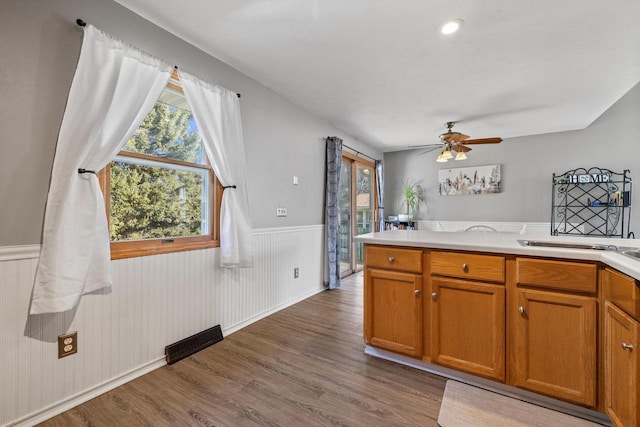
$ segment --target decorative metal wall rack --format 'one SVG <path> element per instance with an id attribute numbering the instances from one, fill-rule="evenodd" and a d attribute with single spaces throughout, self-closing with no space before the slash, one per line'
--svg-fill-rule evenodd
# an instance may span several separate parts
<path id="1" fill-rule="evenodd" d="M 551 235 L 579 235 L 627 238 L 632 234 L 628 228 L 630 223 L 632 182 L 627 169 L 620 173 L 603 168 L 593 167 L 588 169 L 584 168 L 573 169 L 561 174 L 553 173 L 551 230 Z"/>

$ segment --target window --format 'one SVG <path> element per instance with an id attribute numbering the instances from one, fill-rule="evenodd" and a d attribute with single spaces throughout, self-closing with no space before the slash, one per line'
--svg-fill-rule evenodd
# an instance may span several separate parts
<path id="1" fill-rule="evenodd" d="M 218 246 L 218 220 L 222 190 L 206 157 L 203 144 L 188 104 L 180 86 L 176 71 L 158 100 L 141 125 L 110 164 L 100 172 L 99 178 L 105 197 L 111 244 L 111 258 L 116 259 Z"/>

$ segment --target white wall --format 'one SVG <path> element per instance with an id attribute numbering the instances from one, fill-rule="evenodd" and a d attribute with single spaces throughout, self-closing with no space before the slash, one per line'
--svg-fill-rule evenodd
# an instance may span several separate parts
<path id="1" fill-rule="evenodd" d="M 0 216 L 0 425 L 21 420 L 27 425 L 162 364 L 164 346 L 219 323 L 226 334 L 322 289 L 322 269 L 325 136 L 339 136 L 350 146 L 379 159 L 383 155 L 343 133 L 331 125 L 228 66 L 148 22 L 114 2 L 103 0 L 0 0 L 0 14 Z M 217 267 L 218 249 L 146 257 L 112 262 L 115 270 L 113 294 L 84 296 L 77 311 L 56 315 L 27 317 L 41 234 L 43 217 L 57 135 L 81 46 L 82 32 L 74 23 L 77 17 L 135 46 L 210 81 L 243 94 L 240 101 L 247 160 L 248 185 L 256 259 L 254 269 L 222 270 Z M 64 359 L 57 360 L 56 336 L 77 329 L 80 352 Z M 279 205 L 288 207 L 287 218 L 275 218 L 275 208 Z M 300 267 L 300 278 L 293 280 L 293 267 Z M 293 186 L 292 175 L 299 175 L 299 186 Z"/>
<path id="2" fill-rule="evenodd" d="M 619 172 L 629 168 L 632 178 L 640 179 L 640 84 L 634 87 L 605 113 L 584 130 L 507 139 L 496 145 L 473 146 L 468 160 L 443 164 L 434 162 L 438 152 L 433 152 L 419 156 L 419 150 L 385 153 L 385 215 L 400 212 L 400 182 L 407 178 L 420 181 L 427 191 L 427 208 L 422 207 L 420 218 L 441 220 L 551 222 L 551 182 L 553 173 L 561 173 L 580 167 L 603 167 Z M 438 195 L 438 169 L 483 165 L 502 164 L 502 193 L 489 195 L 443 196 Z M 631 230 L 640 236 L 640 187 L 637 183 L 633 188 Z"/>
<path id="3" fill-rule="evenodd" d="M 148 371 L 164 365 L 164 346 L 218 324 L 221 324 L 225 336 L 271 313 L 312 295 L 322 290 L 322 245 L 324 226 L 313 226 L 255 230 L 253 236 L 255 255 L 255 267 L 251 269 L 219 269 L 216 249 L 186 252 L 114 261 L 114 286 L 111 294 L 83 296 L 77 311 L 39 316 L 27 316 L 39 245 L 0 249 L 0 425 L 19 423 L 31 425 Z M 66 331 L 78 331 L 78 353 L 62 359 L 57 359 L 57 336 Z M 294 280 L 293 267 L 299 267 L 300 277 Z"/>
<path id="4" fill-rule="evenodd" d="M 347 145 L 376 158 L 381 158 L 382 154 L 338 130 L 326 121 L 313 115 L 239 72 L 136 15 L 115 2 L 100 0 L 1 0 L 0 5 L 0 126 L 2 130 L 0 165 L 0 247 L 40 243 L 44 208 L 58 131 L 82 42 L 82 31 L 73 23 L 79 18 L 137 47 L 210 81 L 242 94 L 240 102 L 247 160 L 248 190 L 253 226 L 257 228 L 319 224 L 323 222 L 325 136 L 340 136 Z M 276 218 L 275 212 L 277 205 L 288 207 L 288 218 Z M 293 187 L 293 175 L 299 176 L 300 185 Z"/>

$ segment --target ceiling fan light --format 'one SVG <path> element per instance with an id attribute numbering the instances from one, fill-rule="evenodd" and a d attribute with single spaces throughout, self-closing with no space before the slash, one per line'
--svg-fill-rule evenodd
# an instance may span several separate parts
<path id="1" fill-rule="evenodd" d="M 456 160 L 466 160 L 467 158 L 466 154 L 462 151 L 458 151 L 456 156 L 455 159 Z"/>
<path id="2" fill-rule="evenodd" d="M 453 155 L 450 149 L 446 149 L 440 154 L 442 155 L 444 159 L 448 160 L 453 158 Z"/>
<path id="3" fill-rule="evenodd" d="M 443 152 L 441 152 L 438 156 L 436 162 L 443 163 L 448 161 L 448 159 L 443 156 Z"/>

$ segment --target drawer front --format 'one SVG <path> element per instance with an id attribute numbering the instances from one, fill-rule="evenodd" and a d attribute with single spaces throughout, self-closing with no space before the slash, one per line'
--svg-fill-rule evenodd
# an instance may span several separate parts
<path id="1" fill-rule="evenodd" d="M 595 293 L 597 280 L 597 268 L 595 264 L 541 259 L 517 258 L 516 263 L 516 281 L 518 285 L 527 285 L 539 287 L 588 293 Z"/>
<path id="2" fill-rule="evenodd" d="M 505 279 L 505 262 L 504 257 L 495 255 L 483 255 L 453 252 L 443 252 L 435 251 L 431 253 L 431 273 L 437 275 L 490 281 L 503 283 Z"/>
<path id="3" fill-rule="evenodd" d="M 606 268 L 603 274 L 603 288 L 605 299 L 610 301 L 640 321 L 640 288 L 634 279 L 622 273 Z"/>
<path id="4" fill-rule="evenodd" d="M 411 249 L 392 247 L 384 247 L 367 245 L 365 248 L 366 266 L 377 268 L 418 273 L 422 274 L 422 251 L 418 249 Z"/>

